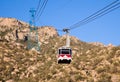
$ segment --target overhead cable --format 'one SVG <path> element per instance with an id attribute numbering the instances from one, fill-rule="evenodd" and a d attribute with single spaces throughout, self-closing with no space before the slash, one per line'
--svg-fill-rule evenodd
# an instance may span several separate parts
<path id="1" fill-rule="evenodd" d="M 101 17 L 119 8 L 119 6 L 118 6 L 120 4 L 120 2 L 118 3 L 117 2 L 120 0 L 117 0 L 111 3 L 112 3 L 103 8 L 102 9 L 92 14 L 93 14 L 87 17 L 86 18 L 74 24 L 69 27 L 70 31 L 71 29 L 74 29 L 78 27 L 93 21 L 94 20 Z M 117 4 L 116 3 L 117 3 Z"/>
<path id="2" fill-rule="evenodd" d="M 44 2 L 43 2 L 41 7 L 39 8 L 38 12 L 35 17 L 37 19 L 34 21 L 38 21 L 42 14 L 47 4 L 48 0 L 44 0 Z"/>
<path id="3" fill-rule="evenodd" d="M 38 5 L 36 9 L 36 11 L 35 16 L 39 10 L 40 6 L 40 4 L 42 0 L 39 0 Z"/>

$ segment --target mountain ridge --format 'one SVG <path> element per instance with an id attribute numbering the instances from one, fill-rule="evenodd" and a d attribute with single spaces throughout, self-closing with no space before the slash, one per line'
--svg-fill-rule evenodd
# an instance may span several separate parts
<path id="1" fill-rule="evenodd" d="M 1 25 L 0 28 L 0 81 L 3 82 L 120 82 L 120 47 L 118 46 L 105 46 L 98 43 L 97 44 L 89 43 L 82 41 L 81 41 L 73 36 L 70 37 L 71 41 L 71 46 L 73 54 L 72 56 L 72 60 L 71 64 L 57 64 L 57 54 L 58 48 L 65 45 L 66 40 L 65 36 L 59 36 L 55 28 L 49 26 L 45 27 L 39 28 L 38 32 L 42 33 L 40 34 L 39 35 L 40 39 L 39 40 L 41 43 L 40 50 L 41 48 L 40 52 L 37 52 L 37 51 L 33 49 L 31 50 L 27 50 L 26 47 L 26 42 L 24 42 L 24 35 L 26 35 L 29 31 L 29 26 L 30 25 L 24 24 L 20 26 L 22 27 L 15 25 L 19 23 L 15 23 L 7 26 Z M 19 40 L 16 40 L 15 31 L 17 27 L 18 30 Z M 6 29 L 10 27 L 12 29 Z M 16 20 L 18 19 L 13 19 Z"/>

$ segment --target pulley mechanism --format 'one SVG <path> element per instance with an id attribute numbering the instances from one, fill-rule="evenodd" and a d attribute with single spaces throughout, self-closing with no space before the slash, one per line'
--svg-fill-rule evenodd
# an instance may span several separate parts
<path id="1" fill-rule="evenodd" d="M 63 32 L 66 32 L 66 46 L 64 47 L 69 48 L 70 47 L 70 43 L 69 30 L 71 29 L 63 29 Z"/>

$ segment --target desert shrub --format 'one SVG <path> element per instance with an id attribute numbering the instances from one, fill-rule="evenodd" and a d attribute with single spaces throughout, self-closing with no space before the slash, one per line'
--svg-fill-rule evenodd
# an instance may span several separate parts
<path id="1" fill-rule="evenodd" d="M 83 75 L 79 75 L 79 73 L 77 76 L 77 74 L 73 77 L 75 77 L 75 81 L 83 81 L 87 78 Z"/>
<path id="2" fill-rule="evenodd" d="M 87 82 L 94 82 L 94 79 L 91 77 L 87 79 Z"/>
<path id="3" fill-rule="evenodd" d="M 47 75 L 46 78 L 48 80 L 50 80 L 52 77 L 52 75 Z"/>
<path id="4" fill-rule="evenodd" d="M 99 77 L 98 82 L 112 82 L 111 79 L 111 75 L 107 73 L 102 73 Z"/>
<path id="5" fill-rule="evenodd" d="M 106 72 L 110 72 L 110 66 L 108 65 L 104 65 L 106 66 L 98 66 L 96 69 L 97 72 L 100 73 Z"/>
<path id="6" fill-rule="evenodd" d="M 97 67 L 95 66 L 97 65 L 104 59 L 101 57 L 96 57 L 95 59 L 94 57 L 92 64 L 93 62 L 93 66 Z"/>

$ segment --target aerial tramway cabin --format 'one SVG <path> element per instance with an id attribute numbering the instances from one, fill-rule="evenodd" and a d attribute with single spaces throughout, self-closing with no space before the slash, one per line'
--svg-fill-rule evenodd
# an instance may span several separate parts
<path id="1" fill-rule="evenodd" d="M 70 40 L 69 33 L 69 29 L 63 29 L 64 32 L 66 32 L 66 45 L 58 49 L 58 51 L 57 60 L 58 64 L 70 64 L 72 60 L 72 49 L 70 47 Z"/>
<path id="2" fill-rule="evenodd" d="M 70 64 L 70 63 L 72 59 L 72 52 L 71 48 L 59 48 L 58 51 L 58 64 Z"/>

